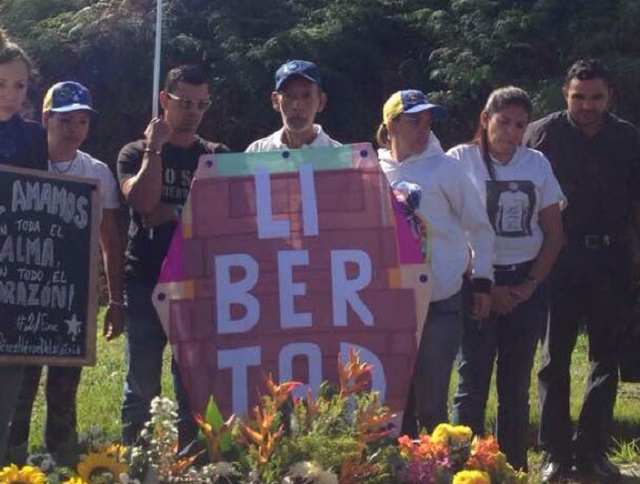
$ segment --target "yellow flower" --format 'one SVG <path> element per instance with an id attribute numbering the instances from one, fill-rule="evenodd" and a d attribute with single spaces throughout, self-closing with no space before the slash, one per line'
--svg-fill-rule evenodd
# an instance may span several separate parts
<path id="1" fill-rule="evenodd" d="M 85 481 L 78 477 L 73 477 L 63 482 L 63 484 L 87 484 Z"/>
<path id="2" fill-rule="evenodd" d="M 28 466 L 28 465 L 21 468 L 12 463 L 11 465 L 3 468 L 0 472 L 0 484 L 45 484 L 46 480 L 46 476 L 38 467 Z"/>
<path id="3" fill-rule="evenodd" d="M 445 423 L 441 423 L 434 429 L 431 435 L 431 441 L 435 443 L 448 444 L 452 432 L 454 427 L 449 424 Z"/>
<path id="4" fill-rule="evenodd" d="M 112 444 L 98 448 L 98 452 L 103 453 L 107 455 L 115 457 L 117 459 L 122 459 L 126 456 L 127 448 L 120 444 L 116 443 L 112 443 Z"/>
<path id="5" fill-rule="evenodd" d="M 470 442 L 472 438 L 473 434 L 472 429 L 466 426 L 458 425 L 451 428 L 450 432 L 450 436 L 451 440 L 457 443 L 463 443 Z"/>
<path id="6" fill-rule="evenodd" d="M 109 474 L 117 479 L 121 473 L 128 473 L 128 465 L 119 462 L 114 458 L 104 453 L 89 453 L 78 465 L 78 473 L 83 481 L 91 482 L 92 477 L 99 476 L 103 474 Z"/>
<path id="7" fill-rule="evenodd" d="M 460 425 L 458 426 L 453 426 L 447 423 L 440 423 L 434 430 L 431 435 L 432 442 L 447 445 L 458 448 L 458 447 L 468 445 L 471 441 L 473 435 L 472 431 L 469 427 Z"/>
<path id="8" fill-rule="evenodd" d="M 452 484 L 491 484 L 491 480 L 489 475 L 485 472 L 476 470 L 464 470 L 455 474 L 453 478 Z"/>

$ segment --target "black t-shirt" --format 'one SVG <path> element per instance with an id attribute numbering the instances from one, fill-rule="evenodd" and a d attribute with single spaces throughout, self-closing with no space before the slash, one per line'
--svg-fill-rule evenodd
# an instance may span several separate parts
<path id="1" fill-rule="evenodd" d="M 37 123 L 23 120 L 21 116 L 16 114 L 8 120 L 4 121 L 0 121 L 0 164 L 43 170 L 48 170 L 48 154 L 46 134 L 41 125 Z"/>
<path id="2" fill-rule="evenodd" d="M 128 233 L 128 242 L 126 252 L 125 274 L 131 280 L 153 284 L 157 281 L 163 261 L 168 251 L 176 224 L 172 222 L 148 230 L 143 226 L 141 216 L 131 208 L 130 212 L 131 218 Z M 162 161 L 162 184 L 161 202 L 175 207 L 176 212 L 180 212 L 187 198 L 194 173 L 201 155 L 230 151 L 226 146 L 197 138 L 196 142 L 188 148 L 182 148 L 168 143 L 163 146 L 161 157 Z M 144 143 L 141 139 L 124 146 L 119 153 L 117 166 L 120 184 L 138 173 L 142 163 Z"/>
<path id="3" fill-rule="evenodd" d="M 568 207 L 562 212 L 565 231 L 569 236 L 578 238 L 588 235 L 621 235 L 628 231 L 633 203 L 640 202 L 640 133 L 633 125 L 608 112 L 601 130 L 593 136 L 589 137 L 577 127 L 566 110 L 552 114 L 531 124 L 525 137 L 527 145 L 544 153 L 550 161 L 554 172 L 568 201 Z"/>

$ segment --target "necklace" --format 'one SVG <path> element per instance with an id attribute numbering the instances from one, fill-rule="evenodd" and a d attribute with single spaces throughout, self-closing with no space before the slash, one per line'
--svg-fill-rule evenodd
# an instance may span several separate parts
<path id="1" fill-rule="evenodd" d="M 60 174 L 64 174 L 68 173 L 72 169 L 76 162 L 79 156 L 77 154 L 74 158 L 65 169 L 61 169 L 57 167 L 58 162 L 53 162 L 49 161 L 49 166 L 50 164 L 51 171 Z"/>

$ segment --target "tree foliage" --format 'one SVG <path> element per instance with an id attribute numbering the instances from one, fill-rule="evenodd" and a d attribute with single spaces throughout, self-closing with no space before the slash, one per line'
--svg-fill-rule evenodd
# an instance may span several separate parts
<path id="1" fill-rule="evenodd" d="M 564 71 L 578 57 L 600 57 L 610 65 L 618 81 L 616 108 L 622 116 L 636 122 L 640 117 L 640 97 L 634 89 L 640 72 L 640 40 L 635 31 L 640 19 L 640 2 L 629 0 L 333 0 L 164 0 L 162 71 L 184 62 L 198 62 L 208 70 L 215 101 L 201 128 L 206 137 L 223 141 L 239 151 L 255 138 L 267 134 L 279 125 L 278 116 L 272 111 L 269 99 L 275 69 L 287 59 L 302 58 L 315 60 L 321 68 L 330 103 L 320 120 L 334 137 L 347 142 L 372 140 L 384 99 L 395 90 L 411 87 L 428 91 L 451 109 L 452 119 L 439 128 L 446 145 L 469 138 L 487 94 L 496 87 L 513 83 L 531 91 L 539 115 L 563 106 L 560 88 Z M 113 160 L 121 144 L 140 136 L 151 115 L 152 80 L 156 0 L 4 0 L 0 6 L 0 24 L 29 49 L 40 71 L 40 88 L 33 99 L 42 99 L 42 89 L 61 79 L 77 79 L 90 87 L 101 115 L 88 147 L 104 159 Z"/>

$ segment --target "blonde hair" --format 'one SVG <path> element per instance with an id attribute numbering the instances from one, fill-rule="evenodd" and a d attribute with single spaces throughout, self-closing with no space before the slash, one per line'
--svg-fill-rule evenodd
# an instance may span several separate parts
<path id="1" fill-rule="evenodd" d="M 383 121 L 379 126 L 376 133 L 376 141 L 379 147 L 384 148 L 390 148 L 390 140 L 389 133 L 387 125 Z"/>

